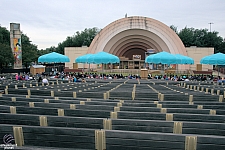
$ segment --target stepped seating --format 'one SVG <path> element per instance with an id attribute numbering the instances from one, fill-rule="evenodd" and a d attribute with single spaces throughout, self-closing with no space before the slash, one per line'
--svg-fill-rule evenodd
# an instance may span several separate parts
<path id="1" fill-rule="evenodd" d="M 177 122 L 182 124 L 182 134 L 195 134 L 208 135 L 212 135 L 225 136 L 225 125 L 222 123 L 217 123 L 195 122 L 179 122 L 175 121 L 145 120 L 120 119 L 111 119 L 112 123 L 112 129 L 115 130 L 136 131 L 147 132 L 153 132 L 172 133 L 176 132 L 174 126 Z M 102 129 L 104 128 L 104 118 L 82 117 L 60 116 L 56 116 L 46 115 L 47 122 L 46 126 L 53 127 L 60 127 L 79 128 Z M 3 124 L 27 125 L 34 126 L 40 126 L 41 122 L 40 117 L 44 117 L 40 115 L 24 114 L 18 114 L 0 113 L 1 117 L 0 123 Z"/>
<path id="2" fill-rule="evenodd" d="M 71 148 L 90 149 L 94 149 L 95 145 L 95 130 L 91 129 L 73 128 L 54 127 L 50 127 L 30 126 L 24 126 L 20 125 L 22 128 L 24 140 L 24 145 L 32 146 L 33 145 L 38 146 L 66 148 Z M 12 125 L 8 125 L 4 124 L 4 125 L 0 124 L 0 135 L 2 138 L 5 134 L 12 133 L 13 131 L 13 127 Z M 15 127 L 17 127 L 18 126 L 13 126 Z"/>
<path id="3" fill-rule="evenodd" d="M 84 84 L 62 83 L 57 83 L 46 85 L 38 85 L 33 81 L 25 85 L 21 82 L 17 90 L 14 86 L 18 83 L 1 83 L 2 88 L 7 88 L 7 92 L 0 97 L 0 137 L 10 133 L 13 134 L 13 128 L 17 127 L 21 127 L 24 139 L 24 145 L 18 149 L 58 149 L 62 148 L 75 149 L 158 149 L 185 149 L 189 150 L 194 149 L 224 149 L 225 131 L 224 101 L 218 94 L 209 94 L 184 88 L 180 83 L 171 81 L 143 80 L 95 80 L 91 80 Z M 189 96 L 193 94 L 193 98 L 190 102 Z M 222 85 L 218 85 L 222 94 Z M 104 97 L 108 91 L 110 95 Z M 50 92 L 54 90 L 54 95 Z M 76 96 L 74 96 L 74 91 L 76 91 Z M 164 94 L 162 99 L 160 94 Z"/>

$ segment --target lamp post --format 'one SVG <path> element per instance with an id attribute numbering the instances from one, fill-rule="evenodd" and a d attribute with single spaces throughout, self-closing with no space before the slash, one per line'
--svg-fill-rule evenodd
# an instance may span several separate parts
<path id="1" fill-rule="evenodd" d="M 211 25 L 215 23 L 210 22 L 209 24 L 210 26 L 210 33 L 211 31 Z"/>

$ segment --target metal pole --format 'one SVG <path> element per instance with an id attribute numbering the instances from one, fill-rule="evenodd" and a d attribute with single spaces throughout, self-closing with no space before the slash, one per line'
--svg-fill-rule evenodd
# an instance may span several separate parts
<path id="1" fill-rule="evenodd" d="M 218 78 L 219 76 L 220 67 L 218 65 Z"/>
<path id="2" fill-rule="evenodd" d="M 210 33 L 211 31 L 211 25 L 215 23 L 210 22 L 209 25 L 210 23 Z"/>
<path id="3" fill-rule="evenodd" d="M 144 67 L 146 70 L 146 63 L 144 62 Z M 146 51 L 145 53 L 145 59 L 144 60 L 145 62 L 146 56 Z"/>
<path id="4" fill-rule="evenodd" d="M 104 78 L 103 73 L 103 62 L 102 65 L 102 80 Z"/>

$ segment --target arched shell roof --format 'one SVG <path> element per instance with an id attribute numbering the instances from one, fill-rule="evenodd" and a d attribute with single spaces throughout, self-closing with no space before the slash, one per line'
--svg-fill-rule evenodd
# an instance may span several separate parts
<path id="1" fill-rule="evenodd" d="M 116 55 L 121 57 L 125 53 L 132 48 L 138 48 L 147 50 L 148 49 L 155 49 L 156 52 L 165 51 L 169 52 L 173 54 L 178 54 L 187 55 L 186 50 L 182 42 L 176 33 L 166 25 L 161 22 L 154 19 L 145 17 L 138 16 L 129 17 L 120 19 L 113 22 L 108 25 L 99 32 L 93 40 L 89 48 L 87 53 L 96 53 L 102 51 L 108 52 Z"/>

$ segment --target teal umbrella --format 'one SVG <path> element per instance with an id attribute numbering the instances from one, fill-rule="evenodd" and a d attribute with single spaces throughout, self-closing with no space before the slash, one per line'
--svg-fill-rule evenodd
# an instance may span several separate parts
<path id="1" fill-rule="evenodd" d="M 100 52 L 99 52 L 95 54 L 94 54 L 87 58 L 87 63 L 92 64 L 90 63 L 95 64 L 103 64 L 101 65 L 106 64 L 110 64 L 119 63 L 120 61 L 120 59 L 116 56 L 112 54 L 102 51 Z M 103 77 L 103 65 L 102 67 L 102 79 Z"/>
<path id="2" fill-rule="evenodd" d="M 221 53 L 215 53 L 217 54 L 213 54 L 208 56 L 203 57 L 200 61 L 201 64 L 216 65 L 225 65 L 225 54 Z M 219 69 L 218 71 L 218 77 L 219 75 Z"/>
<path id="3" fill-rule="evenodd" d="M 94 54 L 86 54 L 81 56 L 80 56 L 75 59 L 75 62 L 78 63 L 88 63 L 88 58 Z"/>
<path id="4" fill-rule="evenodd" d="M 225 65 L 225 54 L 221 53 L 217 53 L 215 54 L 203 57 L 200 61 L 201 64 L 217 65 Z"/>
<path id="5" fill-rule="evenodd" d="M 75 59 L 75 62 L 78 63 L 88 63 L 88 58 L 93 55 L 95 54 L 86 54 L 81 56 L 80 56 Z M 89 73 L 90 71 L 90 62 L 89 64 Z M 83 68 L 84 70 L 84 65 Z"/>
<path id="6" fill-rule="evenodd" d="M 68 58 L 67 56 L 54 52 L 51 53 L 43 55 L 38 58 L 38 62 L 47 63 L 61 63 L 59 62 L 63 63 L 66 62 L 70 62 L 69 56 Z"/>
<path id="7" fill-rule="evenodd" d="M 83 55 L 78 57 L 75 59 L 76 64 L 77 63 L 83 63 L 82 60 Z"/>
<path id="8" fill-rule="evenodd" d="M 95 54 L 90 56 L 90 57 L 87 58 L 87 63 L 98 64 L 108 64 L 119 63 L 120 61 L 120 59 L 116 56 L 112 54 L 105 52 L 101 51 L 103 52 L 99 52 Z"/>
<path id="9" fill-rule="evenodd" d="M 145 61 L 146 63 L 161 64 L 179 64 L 181 63 L 181 59 L 180 59 L 173 55 L 167 52 L 163 51 L 164 52 L 160 52 L 156 54 L 151 55 L 147 57 L 146 57 Z"/>
<path id="10" fill-rule="evenodd" d="M 194 60 L 191 58 L 190 57 L 179 54 L 175 54 L 176 57 L 181 60 L 179 64 L 194 64 Z"/>

